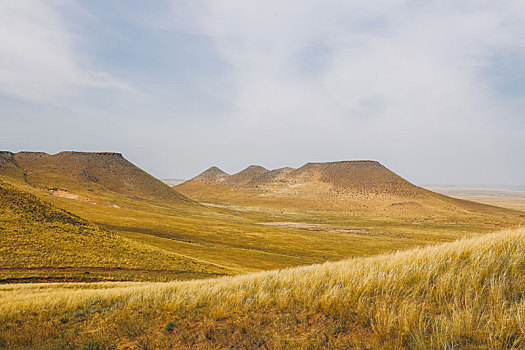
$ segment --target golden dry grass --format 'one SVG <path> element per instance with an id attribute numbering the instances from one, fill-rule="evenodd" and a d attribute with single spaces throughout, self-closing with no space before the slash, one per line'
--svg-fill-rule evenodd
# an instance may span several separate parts
<path id="1" fill-rule="evenodd" d="M 214 275 L 234 274 L 231 270 L 123 237 L 98 227 L 70 213 L 52 206 L 27 193 L 0 181 L 0 282 L 31 280 L 72 280 L 83 281 L 112 279 L 121 280 L 135 279 L 164 280 L 183 278 L 208 277 Z"/>
<path id="2" fill-rule="evenodd" d="M 412 348 L 416 349 L 453 348 L 480 349 L 523 348 L 525 344 L 525 229 L 515 229 L 439 245 L 365 258 L 355 258 L 339 262 L 211 280 L 166 283 L 6 285 L 0 287 L 0 346 L 11 348 L 57 348 L 66 344 L 79 347 L 122 348 L 256 348 Z"/>
<path id="3" fill-rule="evenodd" d="M 415 222 L 399 219 L 387 221 L 383 218 L 357 216 L 342 212 L 320 211 L 285 212 L 261 207 L 239 208 L 235 207 L 213 208 L 178 202 L 138 199 L 111 191 L 95 192 L 84 191 L 70 192 L 89 199 L 88 201 L 55 196 L 48 192 L 25 183 L 9 178 L 9 186 L 21 193 L 30 194 L 49 207 L 64 209 L 90 221 L 89 226 L 106 239 L 99 241 L 96 234 L 87 243 L 83 236 L 74 236 L 75 228 L 55 225 L 51 228 L 35 220 L 9 223 L 10 230 L 3 235 L 4 260 L 0 260 L 0 279 L 33 278 L 40 280 L 55 276 L 67 277 L 74 275 L 74 280 L 163 280 L 222 274 L 235 274 L 339 260 L 349 257 L 376 254 L 430 243 L 455 239 L 462 236 L 479 233 L 499 227 L 505 220 L 488 218 L 481 221 L 459 222 L 452 218 L 439 222 L 423 220 Z M 316 229 L 286 228 L 264 225 L 259 223 L 284 221 L 311 224 Z M 8 211 L 0 210 L 0 227 L 8 227 Z M 40 270 L 28 270 L 26 265 L 40 259 Z M 56 267 L 96 267 L 99 269 L 53 269 Z M 131 244 L 135 248 L 124 251 L 119 248 Z M 137 270 L 124 273 L 123 267 Z M 12 268 L 17 266 L 21 269 L 17 272 Z M 23 235 L 27 231 L 34 235 Z M 135 266 L 128 263 L 131 258 Z"/>
<path id="4" fill-rule="evenodd" d="M 377 254 L 489 232 L 506 227 L 514 227 L 523 219 L 511 212 L 488 207 L 492 212 L 481 211 L 471 202 L 467 207 L 437 200 L 420 206 L 402 198 L 374 196 L 359 198 L 355 208 L 346 205 L 344 192 L 332 198 L 313 196 L 272 197 L 248 187 L 244 192 L 232 186 L 209 186 L 211 196 L 205 196 L 206 202 L 213 201 L 215 206 L 204 206 L 181 198 L 170 188 L 142 171 L 117 154 L 65 153 L 53 156 L 37 153 L 17 154 L 3 153 L 7 160 L 0 159 L 0 178 L 18 190 L 28 193 L 55 208 L 61 208 L 80 217 L 105 238 L 99 246 L 95 238 L 75 245 L 68 243 L 75 238 L 74 228 L 50 227 L 26 220 L 19 231 L 11 222 L 9 236 L 4 234 L 4 260 L 0 260 L 0 279 L 33 278 L 40 280 L 55 276 L 73 276 L 75 280 L 150 280 L 155 281 L 222 274 L 237 274 L 339 260 L 351 257 Z M 358 184 L 375 185 L 381 179 L 396 179 L 410 188 L 414 187 L 377 164 L 373 182 L 366 176 L 358 177 Z M 344 164 L 334 164 L 326 175 L 331 179 L 344 176 Z M 24 270 L 24 266 L 41 259 L 40 270 Z M 293 222 L 287 227 L 260 223 Z M 125 261 L 130 272 L 123 272 L 121 261 Z M 0 207 L 0 230 L 5 218 Z M 330 185 L 323 182 L 323 189 L 330 191 Z M 24 231 L 34 231 L 33 236 L 23 235 Z M 317 188 L 320 182 L 313 181 L 311 185 Z M 119 249 L 132 244 L 133 249 Z M 98 267 L 84 271 L 83 267 Z M 58 266 L 65 269 L 52 270 Z M 19 272 L 11 269 L 18 266 Z"/>

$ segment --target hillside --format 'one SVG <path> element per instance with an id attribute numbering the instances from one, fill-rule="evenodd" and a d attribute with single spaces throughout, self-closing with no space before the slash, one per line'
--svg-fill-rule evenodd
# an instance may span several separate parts
<path id="1" fill-rule="evenodd" d="M 323 163 L 308 163 L 298 169 L 286 168 L 271 170 L 252 166 L 237 174 L 223 177 L 221 181 L 203 183 L 190 180 L 175 187 L 180 192 L 196 201 L 217 203 L 231 205 L 257 205 L 305 210 L 310 209 L 347 211 L 363 215 L 413 217 L 430 216 L 471 215 L 475 214 L 490 215 L 517 216 L 519 212 L 492 206 L 456 199 L 432 192 L 412 184 L 376 161 L 342 161 Z M 237 180 L 242 174 L 242 181 Z"/>
<path id="2" fill-rule="evenodd" d="M 57 208 L 31 195 L 0 181 L 0 282 L 49 281 L 87 281 L 110 280 L 168 280 L 176 278 L 191 278 L 227 274 L 233 274 L 228 269 L 201 262 L 192 258 L 130 240 L 100 228 L 85 220 L 66 211 Z"/>
<path id="3" fill-rule="evenodd" d="M 422 349 L 445 348 L 480 349 L 517 349 L 525 347 L 525 330 L 523 326 L 525 307 L 525 230 L 519 229 L 440 245 L 366 258 L 358 258 L 332 263 L 213 280 L 160 284 L 76 284 L 71 288 L 66 285 L 25 285 L 0 287 L 0 345 L 9 348 L 58 348 L 65 346 L 84 348 L 175 348 L 179 349 L 252 348 L 287 349 L 307 348 L 340 349 Z"/>
<path id="4" fill-rule="evenodd" d="M 373 194 L 378 195 L 384 194 L 408 197 L 416 197 L 423 194 L 419 187 L 413 185 L 401 177 L 391 171 L 376 161 L 342 161 L 340 162 L 318 163 L 309 163 L 287 174 L 286 179 L 290 181 L 317 182 L 328 183 L 332 185 L 332 191 L 338 193 L 345 193 L 356 196 Z"/>
<path id="5" fill-rule="evenodd" d="M 343 161 L 339 162 L 317 163 L 308 163 L 298 169 L 288 168 L 283 168 L 272 170 L 268 170 L 263 167 L 253 165 L 233 175 L 229 175 L 214 166 L 185 183 L 197 182 L 202 179 L 222 179 L 213 183 L 219 185 L 243 187 L 280 186 L 284 188 L 295 188 L 312 183 L 327 183 L 331 185 L 331 189 L 336 192 L 341 191 L 353 195 L 380 194 L 392 194 L 408 196 L 416 196 L 425 190 L 411 184 L 376 161 Z M 180 190 L 185 186 L 179 186 Z"/>
<path id="6" fill-rule="evenodd" d="M 230 175 L 215 166 L 212 166 L 189 181 L 195 182 L 216 183 L 222 179 L 229 176 Z"/>
<path id="7" fill-rule="evenodd" d="M 254 178 L 269 171 L 261 166 L 252 165 L 239 172 L 229 176 L 225 178 L 222 184 L 229 186 L 242 186 L 250 182 Z"/>
<path id="8" fill-rule="evenodd" d="M 23 181 L 33 187 L 50 190 L 59 190 L 87 194 L 97 192 L 111 191 L 125 195 L 159 199 L 171 201 L 189 201 L 185 197 L 162 182 L 126 160 L 120 153 L 103 152 L 99 153 L 91 152 L 62 152 L 52 155 L 41 152 L 0 152 L 0 176 L 14 180 Z"/>
<path id="9" fill-rule="evenodd" d="M 342 200 L 327 189 L 327 184 L 311 180 L 311 191 L 303 192 L 274 193 L 266 187 L 268 183 L 287 186 L 295 189 L 282 179 L 295 170 L 287 168 L 271 171 L 253 167 L 254 178 L 246 182 L 251 176 L 244 176 L 243 185 L 212 185 L 205 181 L 195 180 L 184 183 L 199 189 L 210 189 L 216 200 L 204 199 L 202 205 L 186 200 L 149 194 L 149 189 L 157 185 L 157 179 L 150 180 L 152 184 L 129 188 L 122 180 L 133 166 L 116 154 L 65 155 L 65 159 L 81 157 L 83 161 L 55 163 L 56 155 L 34 154 L 18 156 L 4 152 L 0 178 L 18 191 L 30 193 L 40 201 L 74 214 L 119 238 L 124 238 L 146 248 L 198 263 L 179 274 L 159 273 L 135 273 L 123 274 L 121 270 L 108 268 L 96 279 L 137 280 L 181 279 L 191 275 L 202 276 L 222 274 L 236 274 L 340 260 L 344 258 L 376 254 L 432 243 L 454 240 L 462 237 L 518 225 L 522 218 L 503 215 L 466 215 L 464 211 L 446 211 L 429 207 L 423 210 L 407 205 L 391 203 L 415 202 L 414 198 L 397 200 L 388 196 L 386 205 L 382 198 L 353 206 L 352 202 Z M 58 275 L 56 269 L 24 271 L 19 265 L 19 273 L 12 277 L 50 277 Z M 213 178 L 227 178 L 221 170 L 213 168 L 204 175 Z M 75 175 L 83 170 L 98 181 L 83 181 L 84 177 Z M 58 252 L 67 241 L 57 240 L 53 249 Z M 139 170 L 137 177 L 148 180 L 150 176 Z M 111 162 L 113 157 L 119 165 L 102 165 Z M 161 184 L 160 192 L 170 188 Z M 97 250 L 95 242 L 88 249 Z M 84 162 L 92 157 L 96 161 Z M 135 179 L 132 184 L 142 183 Z"/>
<path id="10" fill-rule="evenodd" d="M 247 185 L 251 187 L 256 187 L 259 185 L 270 183 L 274 181 L 284 180 L 285 176 L 289 173 L 295 169 L 287 167 L 271 170 L 261 173 L 250 180 Z"/>

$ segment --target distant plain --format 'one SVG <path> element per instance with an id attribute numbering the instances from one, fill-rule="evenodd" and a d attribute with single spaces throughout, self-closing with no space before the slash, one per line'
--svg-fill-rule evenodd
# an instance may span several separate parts
<path id="1" fill-rule="evenodd" d="M 442 187 L 424 186 L 429 190 L 446 195 L 467 200 L 488 204 L 511 209 L 525 211 L 525 189 L 520 189 L 524 186 L 515 186 L 519 189 L 496 188 L 489 188 L 455 187 L 457 186 Z"/>

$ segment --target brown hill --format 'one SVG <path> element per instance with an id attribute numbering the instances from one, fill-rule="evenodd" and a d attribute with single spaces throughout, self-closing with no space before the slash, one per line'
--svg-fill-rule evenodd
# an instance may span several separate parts
<path id="1" fill-rule="evenodd" d="M 6 151 L 0 151 L 0 169 L 17 168 L 16 163 L 14 160 L 14 155 L 12 152 Z"/>
<path id="2" fill-rule="evenodd" d="M 286 167 L 282 168 L 271 170 L 264 172 L 250 180 L 247 185 L 250 186 L 256 186 L 273 182 L 274 181 L 280 181 L 278 180 L 284 181 L 285 176 L 292 171 L 296 169 L 293 168 Z"/>
<path id="3" fill-rule="evenodd" d="M 215 183 L 229 176 L 229 174 L 228 174 L 217 167 L 216 166 L 213 166 L 186 182 L 196 182 Z"/>
<path id="4" fill-rule="evenodd" d="M 216 167 L 211 168 L 191 180 L 215 180 L 207 182 L 215 185 L 239 187 L 280 188 L 279 193 L 297 192 L 300 187 L 310 187 L 314 184 L 321 185 L 318 189 L 322 191 L 328 187 L 332 193 L 355 195 L 390 194 L 411 197 L 418 196 L 427 191 L 412 184 L 388 169 L 376 161 L 364 160 L 360 161 L 347 161 L 320 163 L 308 163 L 297 169 L 287 167 L 273 170 L 268 170 L 263 167 L 253 165 L 235 174 L 229 176 Z M 218 170 L 222 173 L 217 175 Z"/>
<path id="5" fill-rule="evenodd" d="M 331 190 L 340 193 L 344 193 L 356 195 L 367 195 L 371 194 L 378 195 L 384 194 L 391 195 L 397 195 L 411 197 L 417 196 L 423 194 L 424 190 L 410 183 L 385 167 L 377 161 L 363 160 L 356 161 L 347 161 L 320 163 L 308 163 L 302 167 L 288 173 L 286 177 L 289 180 L 293 180 L 305 182 L 314 182 L 316 181 L 330 184 L 332 186 Z"/>
<path id="6" fill-rule="evenodd" d="M 213 166 L 191 179 L 181 185 L 189 185 L 203 183 L 211 185 L 236 186 L 240 186 L 245 185 L 255 178 L 269 172 L 268 170 L 260 166 L 252 165 L 234 175 L 230 175 L 217 167 Z"/>
<path id="7" fill-rule="evenodd" d="M 0 176 L 9 177 L 23 177 L 25 182 L 35 187 L 50 189 L 85 190 L 108 190 L 128 195 L 144 197 L 159 198 L 165 200 L 187 201 L 188 199 L 159 180 L 155 178 L 128 161 L 119 153 L 72 152 L 68 151 L 52 155 L 41 152 L 21 152 L 17 153 L 5 152 L 0 153 Z"/>
<path id="8" fill-rule="evenodd" d="M 262 166 L 252 165 L 245 169 L 235 174 L 229 176 L 225 178 L 222 184 L 229 186 L 241 186 L 245 185 L 249 182 L 256 177 L 269 171 Z"/>
<path id="9" fill-rule="evenodd" d="M 507 214 L 514 215 L 518 212 L 501 208 L 453 198 L 438 194 L 414 185 L 385 167 L 377 161 L 365 160 L 319 163 L 308 163 L 298 169 L 286 168 L 271 170 L 253 166 L 213 184 L 214 186 L 192 186 L 178 185 L 177 190 L 191 198 L 201 201 L 219 201 L 224 192 L 221 188 L 230 187 L 227 197 L 228 204 L 260 204 L 284 207 L 307 207 L 321 209 L 329 209 L 334 208 L 378 214 L 401 216 L 433 215 L 439 213 L 446 215 L 454 213 L 466 213 Z"/>

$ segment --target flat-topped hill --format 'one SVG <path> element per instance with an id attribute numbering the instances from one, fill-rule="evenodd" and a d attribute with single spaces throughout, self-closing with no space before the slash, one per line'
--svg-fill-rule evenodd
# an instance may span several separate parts
<path id="1" fill-rule="evenodd" d="M 128 195 L 144 197 L 153 197 L 165 200 L 188 201 L 185 197 L 161 181 L 150 175 L 127 160 L 120 153 L 100 152 L 75 152 L 67 151 L 52 155 L 41 152 L 21 152 L 17 153 L 5 152 L 0 153 L 0 176 L 23 176 L 25 182 L 33 186 L 51 189 L 83 190 L 96 188 L 100 188 Z"/>
<path id="2" fill-rule="evenodd" d="M 367 160 L 359 161 L 346 161 L 319 163 L 309 163 L 287 174 L 287 179 L 301 179 L 305 182 L 312 181 L 318 181 L 331 184 L 334 191 L 351 192 L 362 194 L 390 194 L 406 196 L 416 196 L 422 194 L 422 189 L 413 185 L 378 162 Z"/>

